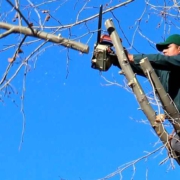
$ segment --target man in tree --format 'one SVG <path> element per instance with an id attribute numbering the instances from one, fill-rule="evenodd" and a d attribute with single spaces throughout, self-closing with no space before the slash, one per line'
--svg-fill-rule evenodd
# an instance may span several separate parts
<path id="1" fill-rule="evenodd" d="M 180 77 L 180 35 L 176 34 L 175 34 L 168 37 L 165 42 L 163 42 L 156 44 L 156 47 L 158 51 L 162 52 L 162 54 L 140 54 L 134 55 L 127 53 L 127 56 L 132 68 L 134 72 L 138 74 L 138 75 L 145 76 L 140 66 L 140 62 L 143 58 L 147 57 L 155 71 L 161 82 L 165 90 L 170 96 L 180 113 L 180 80 L 178 80 Z M 176 135 L 172 138 L 171 143 L 171 145 L 174 150 L 180 153 L 180 139 L 178 135 Z M 165 118 L 165 115 L 160 115 L 156 118 L 157 122 L 163 122 Z M 112 63 L 116 66 L 120 67 L 119 63 L 115 57 Z"/>

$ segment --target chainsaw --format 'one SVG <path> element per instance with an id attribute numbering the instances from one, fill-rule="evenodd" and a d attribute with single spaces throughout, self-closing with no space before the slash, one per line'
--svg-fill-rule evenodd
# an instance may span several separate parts
<path id="1" fill-rule="evenodd" d="M 111 56 L 115 56 L 115 52 L 113 50 L 113 45 L 111 40 L 109 36 L 110 35 L 103 34 L 105 35 L 101 35 L 102 17 L 102 11 L 103 7 L 101 4 L 99 12 L 98 28 L 97 41 L 95 45 L 94 44 L 94 49 L 93 56 L 91 60 L 91 66 L 94 70 L 95 69 L 102 71 L 106 71 L 110 68 L 112 64 L 111 60 Z"/>

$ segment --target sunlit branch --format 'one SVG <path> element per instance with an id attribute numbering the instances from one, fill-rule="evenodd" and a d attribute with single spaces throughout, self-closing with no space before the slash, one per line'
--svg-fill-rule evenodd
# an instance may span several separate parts
<path id="1" fill-rule="evenodd" d="M 12 34 L 14 30 L 13 26 L 12 28 L 1 34 L 0 35 L 0 39 L 5 37 L 11 34 L 11 32 Z"/>
<path id="2" fill-rule="evenodd" d="M 13 24 L 9 24 L 1 22 L 0 23 L 0 28 L 8 30 L 12 29 L 12 33 L 18 33 L 23 34 L 27 36 L 35 37 L 40 39 L 47 40 L 50 42 L 56 43 L 63 46 L 74 49 L 80 51 L 84 53 L 88 53 L 89 51 L 89 46 L 79 42 L 73 41 L 69 39 L 63 38 L 63 37 L 48 33 L 41 31 L 39 31 L 35 29 L 34 28 L 32 32 L 32 28 L 25 27 L 12 25 Z"/>

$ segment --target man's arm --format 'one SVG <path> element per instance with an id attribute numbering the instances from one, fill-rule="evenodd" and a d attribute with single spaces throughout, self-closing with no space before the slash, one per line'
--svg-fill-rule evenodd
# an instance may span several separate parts
<path id="1" fill-rule="evenodd" d="M 144 73 L 141 68 L 139 63 L 134 63 L 133 57 L 134 56 L 127 53 L 127 57 L 131 66 L 131 67 L 133 70 L 133 72 L 137 74 L 145 77 Z M 111 56 L 111 61 L 113 65 L 119 67 L 121 70 L 121 67 L 119 63 L 116 54 L 115 56 Z M 142 58 L 138 60 L 139 62 Z"/>
<path id="2" fill-rule="evenodd" d="M 131 62 L 132 62 L 136 65 L 139 65 L 140 60 L 146 57 L 147 57 L 153 67 L 153 68 L 161 70 L 169 70 L 167 71 L 174 70 L 176 67 L 176 69 L 180 69 L 180 55 L 174 56 L 166 56 L 159 54 L 140 54 L 136 55 L 127 55 L 131 57 L 130 63 Z"/>
<path id="3" fill-rule="evenodd" d="M 136 54 L 138 55 L 127 54 L 128 59 L 134 72 L 138 74 L 139 75 L 145 76 L 141 68 L 139 63 L 143 58 L 147 57 L 151 64 L 154 69 L 158 72 L 158 70 L 165 70 L 169 71 L 177 69 L 180 70 L 180 55 L 174 56 L 166 56 L 159 54 Z M 120 68 L 121 68 L 117 59 L 117 56 L 114 56 L 113 59 L 113 65 L 118 66 Z"/>

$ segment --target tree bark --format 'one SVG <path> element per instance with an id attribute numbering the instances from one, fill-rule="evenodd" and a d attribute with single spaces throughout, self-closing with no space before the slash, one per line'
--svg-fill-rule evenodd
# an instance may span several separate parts
<path id="1" fill-rule="evenodd" d="M 177 162 L 179 165 L 180 163 L 180 161 L 177 156 L 175 152 L 171 149 L 170 144 L 168 140 L 168 134 L 164 127 L 162 123 L 156 123 L 155 118 L 156 118 L 156 114 L 155 112 L 148 101 L 148 100 L 140 85 L 137 80 L 135 75 L 130 65 L 126 55 L 124 51 L 124 49 L 121 43 L 118 35 L 116 31 L 113 23 L 112 20 L 106 20 L 105 25 L 112 41 L 115 48 L 119 63 L 122 69 L 122 73 L 124 74 L 128 81 L 128 85 L 131 87 L 139 103 L 141 108 L 148 119 L 151 125 L 165 146 L 168 151 L 170 155 L 170 157 L 174 158 Z"/>
<path id="2" fill-rule="evenodd" d="M 167 92 L 166 92 L 159 79 L 151 65 L 148 59 L 149 58 L 145 58 L 140 61 L 140 65 L 144 73 L 150 81 L 150 77 L 152 81 L 155 88 L 157 94 L 160 100 L 165 111 L 165 114 L 169 117 L 170 121 L 172 124 L 177 134 L 180 134 L 180 119 L 179 112 L 177 108 Z M 148 71 L 150 76 L 149 78 L 148 73 Z"/>
<path id="3" fill-rule="evenodd" d="M 48 33 L 34 29 L 29 27 L 17 26 L 15 25 L 2 22 L 0 22 L 0 27 L 1 29 L 5 29 L 8 31 L 0 35 L 0 38 L 3 38 L 7 36 L 12 33 L 15 33 L 24 34 L 24 35 L 33 37 L 45 40 L 48 40 L 50 42 L 56 43 L 63 46 L 77 50 L 83 53 L 88 53 L 89 51 L 89 46 L 85 44 L 68 39 L 64 38 L 63 37 Z"/>

